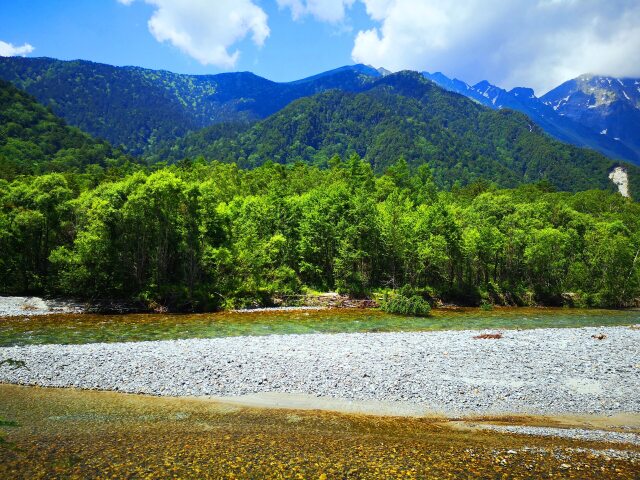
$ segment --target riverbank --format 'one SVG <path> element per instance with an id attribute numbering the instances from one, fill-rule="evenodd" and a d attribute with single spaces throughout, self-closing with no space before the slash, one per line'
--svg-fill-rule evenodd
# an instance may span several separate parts
<path id="1" fill-rule="evenodd" d="M 286 298 L 276 298 L 272 306 L 222 310 L 210 312 L 179 311 L 173 312 L 161 306 L 156 305 L 152 307 L 139 302 L 132 302 L 112 300 L 84 301 L 70 299 L 18 296 L 0 296 L 0 318 L 27 317 L 67 314 L 84 314 L 120 316 L 137 314 L 146 315 L 190 315 L 248 313 L 269 313 L 324 310 L 379 310 L 377 300 L 367 298 L 361 299 L 335 293 L 314 294 L 304 295 L 293 295 Z M 569 312 L 638 312 L 640 318 L 640 308 L 618 309 L 584 308 L 548 306 L 511 306 L 489 305 L 487 309 L 471 305 L 438 303 L 431 311 L 431 316 L 436 317 L 452 312 L 465 312 L 477 310 L 488 316 L 493 312 L 513 311 L 534 312 L 556 311 Z"/>
<path id="2" fill-rule="evenodd" d="M 82 313 L 87 310 L 87 306 L 83 303 L 65 299 L 45 299 L 40 297 L 10 296 L 0 296 L 0 317 L 9 317 L 20 316 L 24 317 L 68 313 Z"/>
<path id="3" fill-rule="evenodd" d="M 0 382 L 59 387 L 73 387 L 170 396 L 239 396 L 265 392 L 294 393 L 361 401 L 409 402 L 428 412 L 452 416 L 496 413 L 555 414 L 612 414 L 620 412 L 640 413 L 640 330 L 629 327 L 505 330 L 499 339 L 478 339 L 479 331 L 413 332 L 409 333 L 274 335 L 263 337 L 240 337 L 100 344 L 9 347 L 0 349 L 0 362 L 12 359 L 0 367 Z"/>
<path id="4" fill-rule="evenodd" d="M 31 296 L 0 296 L 0 317 L 51 315 L 65 313 L 123 314 L 142 313 L 171 313 L 165 307 L 158 305 L 149 306 L 139 302 L 129 301 L 107 300 L 82 301 L 58 298 L 54 299 Z M 373 299 L 357 299 L 350 296 L 330 292 L 329 293 L 302 295 L 293 295 L 274 299 L 273 305 L 268 307 L 259 307 L 227 310 L 231 312 L 265 312 L 307 310 L 315 310 L 327 308 L 362 309 L 379 307 Z M 175 313 L 194 313 L 192 312 L 171 312 Z"/>

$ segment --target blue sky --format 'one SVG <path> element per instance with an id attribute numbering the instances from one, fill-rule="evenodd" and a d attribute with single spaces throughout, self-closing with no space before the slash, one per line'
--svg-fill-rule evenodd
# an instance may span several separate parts
<path id="1" fill-rule="evenodd" d="M 117 65 L 134 65 L 177 72 L 202 74 L 247 70 L 277 81 L 293 80 L 347 64 L 363 63 L 396 71 L 404 69 L 439 71 L 472 83 L 485 79 L 502 87 L 529 86 L 540 94 L 564 81 L 584 73 L 640 77 L 640 0 L 630 0 L 75 0 L 0 0 L 0 55 L 48 56 L 63 59 L 84 59 Z"/>
<path id="2" fill-rule="evenodd" d="M 116 65 L 133 65 L 156 69 L 164 69 L 180 73 L 208 74 L 229 71 L 227 67 L 221 68 L 215 65 L 204 65 L 167 42 L 160 43 L 149 32 L 147 23 L 155 7 L 138 1 L 126 6 L 114 0 L 73 1 L 69 0 L 42 0 L 22 1 L 0 1 L 0 40 L 16 45 L 30 44 L 35 48 L 29 56 L 44 56 L 62 59 L 84 59 Z M 261 46 L 256 45 L 247 37 L 234 46 L 240 50 L 239 60 L 231 70 L 248 70 L 270 79 L 281 81 L 294 80 L 340 66 L 354 63 L 351 57 L 354 30 L 370 27 L 372 23 L 366 15 L 362 4 L 354 5 L 347 20 L 339 24 L 322 23 L 310 17 L 294 21 L 289 10 L 281 8 L 274 1 L 255 2 L 267 12 L 271 32 L 267 41 Z"/>

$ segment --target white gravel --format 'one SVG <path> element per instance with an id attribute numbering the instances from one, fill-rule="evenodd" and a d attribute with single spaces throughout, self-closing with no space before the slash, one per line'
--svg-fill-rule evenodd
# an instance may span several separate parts
<path id="1" fill-rule="evenodd" d="M 595 441 L 604 442 L 625 443 L 635 445 L 640 445 L 640 434 L 629 432 L 618 432 L 614 431 L 590 429 L 568 428 L 536 427 L 530 426 L 508 425 L 495 425 L 481 424 L 473 426 L 483 429 L 495 431 L 529 435 L 551 437 L 557 437 L 581 440 L 584 441 Z"/>
<path id="2" fill-rule="evenodd" d="M 81 313 L 86 309 L 83 305 L 68 301 L 49 299 L 45 299 L 38 297 L 22 297 L 0 296 L 0 317 L 46 315 L 60 313 Z"/>
<path id="3" fill-rule="evenodd" d="M 0 365 L 6 358 L 25 363 L 6 362 L 0 366 L 0 382 L 59 387 L 75 387 L 172 396 L 236 396 L 262 392 L 294 393 L 354 400 L 398 401 L 419 404 L 430 410 L 451 415 L 486 413 L 526 413 L 535 414 L 640 412 L 640 331 L 625 327 L 548 329 L 503 332 L 504 338 L 495 340 L 477 340 L 478 331 L 285 335 L 129 343 L 70 345 L 50 345 L 0 348 Z M 591 336 L 600 333 L 607 335 L 605 340 L 596 340 Z"/>

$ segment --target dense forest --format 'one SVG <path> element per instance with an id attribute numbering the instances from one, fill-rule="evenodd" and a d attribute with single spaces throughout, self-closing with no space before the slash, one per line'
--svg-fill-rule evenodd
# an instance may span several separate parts
<path id="1" fill-rule="evenodd" d="M 523 114 L 510 110 L 495 111 L 481 106 L 460 95 L 443 90 L 414 72 L 402 72 L 376 80 L 365 91 L 358 93 L 333 90 L 295 101 L 279 112 L 251 127 L 245 124 L 217 125 L 188 135 L 172 147 L 160 146 L 155 152 L 158 158 L 172 161 L 201 155 L 208 159 L 239 163 L 241 167 L 252 168 L 267 161 L 282 163 L 305 162 L 325 168 L 334 154 L 347 157 L 355 153 L 371 164 L 376 173 L 382 173 L 400 157 L 404 157 L 414 169 L 426 162 L 432 167 L 437 186 L 450 189 L 456 182 L 464 185 L 485 177 L 504 187 L 513 187 L 523 183 L 547 180 L 561 190 L 576 191 L 594 188 L 613 189 L 608 174 L 615 162 L 594 151 L 576 147 L 553 140 Z M 638 192 L 640 168 L 629 165 L 627 169 L 631 180 L 632 195 Z"/>
<path id="2" fill-rule="evenodd" d="M 400 73 L 377 80 L 359 94 L 333 90 L 300 100 L 262 122 L 221 124 L 187 137 L 183 143 L 155 154 L 168 162 L 143 162 L 68 125 L 26 93 L 0 80 L 0 293 L 63 295 L 89 299 L 118 299 L 179 310 L 204 310 L 270 303 L 275 297 L 305 292 L 334 290 L 360 296 L 402 289 L 413 300 L 401 308 L 428 311 L 414 299 L 515 304 L 565 304 L 620 307 L 633 304 L 640 295 L 640 206 L 614 192 L 606 174 L 615 163 L 600 155 L 553 141 L 521 114 L 511 111 L 494 112 L 439 88 L 414 73 Z M 636 199 L 638 169 L 627 165 Z"/>
<path id="3" fill-rule="evenodd" d="M 253 121 L 267 117 L 296 99 L 335 87 L 345 91 L 358 91 L 380 74 L 372 68 L 359 65 L 338 69 L 292 83 L 276 83 L 248 72 L 238 72 L 213 75 L 188 75 L 136 67 L 118 67 L 86 61 L 64 61 L 48 58 L 0 57 L 0 77 L 27 91 L 69 123 L 96 137 L 105 139 L 129 153 L 140 156 L 159 143 L 173 142 L 190 131 L 221 122 Z"/>
<path id="4" fill-rule="evenodd" d="M 0 80 L 0 178 L 11 179 L 18 175 L 63 171 L 81 171 L 85 169 L 99 169 L 124 165 L 134 160 L 111 146 L 106 142 L 96 140 L 76 128 L 67 126 L 64 121 L 57 117 L 46 108 L 35 101 L 32 97 L 8 83 Z"/>
<path id="5" fill-rule="evenodd" d="M 408 286 L 424 298 L 476 303 L 484 301 L 513 304 L 565 304 L 611 306 L 631 305 L 640 294 L 640 205 L 615 193 L 594 190 L 576 193 L 556 192 L 547 181 L 504 191 L 483 181 L 445 191 L 437 188 L 427 165 L 413 169 L 402 159 L 377 176 L 369 163 L 354 155 L 347 160 L 331 157 L 327 170 L 299 163 L 286 166 L 270 162 L 249 171 L 232 164 L 183 161 L 171 167 L 134 171 L 116 178 L 88 173 L 53 173 L 0 182 L 0 291 L 5 294 L 45 293 L 97 298 L 132 299 L 176 309 L 198 310 L 269 303 L 271 297 L 310 290 L 335 290 L 360 295 Z"/>

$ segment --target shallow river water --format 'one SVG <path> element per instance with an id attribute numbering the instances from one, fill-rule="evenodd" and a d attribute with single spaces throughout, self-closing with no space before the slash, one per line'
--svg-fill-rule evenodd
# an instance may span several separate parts
<path id="1" fill-rule="evenodd" d="M 70 344 L 224 337 L 246 335 L 332 333 L 347 332 L 375 332 L 483 329 L 499 330 L 504 329 L 528 329 L 533 328 L 632 325 L 640 323 L 640 310 L 595 310 L 548 308 L 496 308 L 490 312 L 475 308 L 435 309 L 431 317 L 423 318 L 392 315 L 376 310 L 366 309 L 341 309 L 245 312 L 226 312 L 206 314 L 139 314 L 117 315 L 67 314 L 0 318 L 0 346 L 47 344 Z"/>
<path id="2" fill-rule="evenodd" d="M 113 393 L 0 385 L 0 416 L 5 426 L 0 428 L 0 478 L 341 478 L 590 478 L 638 478 L 640 447 L 507 434 L 460 427 L 460 422 L 435 417 L 411 418 L 360 415 L 313 411 L 258 409 L 226 404 L 204 399 L 175 399 Z M 538 424 L 541 420 L 532 418 L 493 418 L 476 421 L 498 423 Z M 563 426 L 563 419 L 546 419 L 547 423 Z M 618 458 L 622 448 L 627 457 Z"/>
<path id="3" fill-rule="evenodd" d="M 638 445 L 514 434 L 478 428 L 487 425 L 596 429 L 621 432 L 640 432 L 640 420 L 635 413 L 619 418 L 500 417 L 454 418 L 381 415 L 384 409 L 371 405 L 361 409 L 348 402 L 336 408 L 344 413 L 317 410 L 319 403 L 289 402 L 289 408 L 261 408 L 279 403 L 162 397 L 70 389 L 57 389 L 0 384 L 0 478 L 332 478 L 639 478 L 640 449 Z M 233 312 L 191 315 L 104 315 L 70 314 L 0 318 L 0 347 L 43 344 L 69 344 L 200 338 L 249 335 L 485 329 L 494 332 L 509 329 L 626 325 L 639 324 L 639 311 L 498 308 L 488 312 L 477 309 L 436 310 L 431 318 L 398 317 L 373 310 L 309 310 L 266 312 Z"/>

